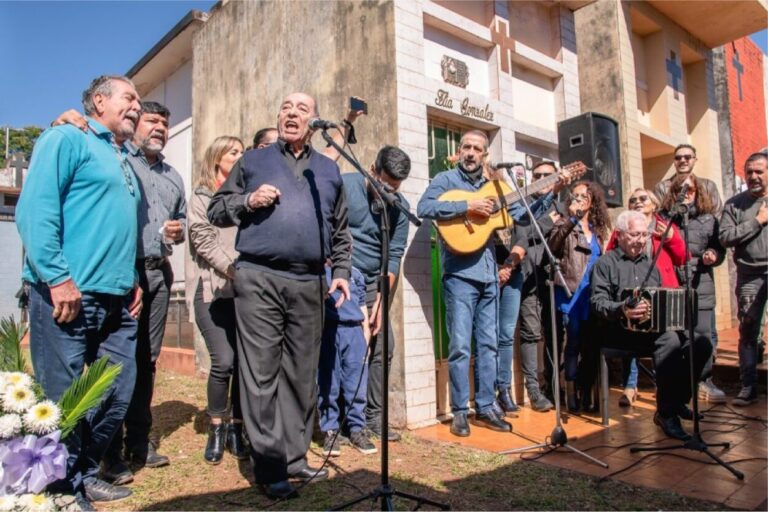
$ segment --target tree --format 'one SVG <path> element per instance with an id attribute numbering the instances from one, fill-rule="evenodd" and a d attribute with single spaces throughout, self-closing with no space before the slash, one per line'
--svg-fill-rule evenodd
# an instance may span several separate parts
<path id="1" fill-rule="evenodd" d="M 28 126 L 20 129 L 10 128 L 9 133 L 9 150 L 8 152 L 9 156 L 18 151 L 23 152 L 28 162 L 31 157 L 32 150 L 35 142 L 44 129 L 34 126 Z M 6 163 L 5 157 L 6 153 L 6 127 L 0 127 L 0 168 L 6 168 Z"/>

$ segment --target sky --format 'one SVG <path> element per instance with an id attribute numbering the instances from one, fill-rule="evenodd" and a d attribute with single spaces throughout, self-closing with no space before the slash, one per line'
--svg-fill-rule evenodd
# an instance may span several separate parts
<path id="1" fill-rule="evenodd" d="M 104 74 L 124 74 L 135 64 L 174 26 L 193 8 L 207 13 L 216 2 L 211 0 L 141 1 L 0 1 L 0 61 L 4 72 L 0 76 L 0 126 L 22 127 L 31 125 L 46 126 L 60 113 L 69 108 L 81 109 L 80 95 L 94 77 Z"/>
<path id="2" fill-rule="evenodd" d="M 100 74 L 124 74 L 179 21 L 192 9 L 208 12 L 216 1 L 210 0 L 143 1 L 139 0 L 71 1 L 14 1 L 0 0 L 0 62 L 4 71 L 0 77 L 0 126 L 21 127 L 31 125 L 46 126 L 60 113 L 70 108 L 80 108 L 80 96 L 91 80 Z M 768 54 L 768 31 L 764 30 L 751 37 Z"/>

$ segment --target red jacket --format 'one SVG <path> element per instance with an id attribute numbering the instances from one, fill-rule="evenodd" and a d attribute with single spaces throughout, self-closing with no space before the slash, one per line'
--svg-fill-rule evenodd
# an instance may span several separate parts
<path id="1" fill-rule="evenodd" d="M 672 224 L 671 230 L 673 234 L 671 239 L 667 240 L 664 244 L 664 249 L 659 256 L 657 261 L 656 266 L 660 274 L 662 287 L 669 288 L 676 288 L 680 286 L 675 270 L 675 266 L 681 266 L 687 261 L 685 243 L 676 225 Z M 615 229 L 611 234 L 606 247 L 606 252 L 618 247 L 618 242 L 617 237 L 618 233 Z M 652 245 L 654 253 L 657 251 L 660 243 L 660 235 L 652 234 Z M 671 222 L 656 215 L 656 221 Z"/>

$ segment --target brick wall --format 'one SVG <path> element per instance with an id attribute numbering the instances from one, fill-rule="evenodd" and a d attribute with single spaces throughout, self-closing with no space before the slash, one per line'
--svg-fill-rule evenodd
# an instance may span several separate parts
<path id="1" fill-rule="evenodd" d="M 768 137 L 766 127 L 766 119 L 764 113 L 766 109 L 765 98 L 763 62 L 764 57 L 759 47 L 746 36 L 724 46 L 725 50 L 729 100 L 734 158 L 734 169 L 738 175 L 744 178 L 743 166 L 746 159 L 750 154 L 768 146 Z M 741 98 L 739 94 L 739 74 L 734 63 L 734 59 L 737 54 L 743 70 L 740 75 L 741 85 Z"/>

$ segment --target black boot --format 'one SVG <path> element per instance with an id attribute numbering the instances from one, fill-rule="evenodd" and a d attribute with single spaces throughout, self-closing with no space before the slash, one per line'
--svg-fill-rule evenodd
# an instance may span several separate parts
<path id="1" fill-rule="evenodd" d="M 208 430 L 209 434 L 204 454 L 205 461 L 210 464 L 219 464 L 222 459 L 225 446 L 226 428 L 227 426 L 223 422 L 218 424 L 210 424 Z"/>
<path id="2" fill-rule="evenodd" d="M 497 403 L 499 407 L 503 412 L 505 416 L 518 417 L 519 407 L 512 398 L 511 393 L 511 389 L 507 388 L 505 389 L 499 388 L 498 390 Z"/>
<path id="3" fill-rule="evenodd" d="M 592 414 L 598 411 L 597 405 L 593 399 L 592 388 L 593 387 L 589 386 L 583 385 L 580 390 L 581 403 L 580 404 L 582 413 L 583 412 Z"/>
<path id="4" fill-rule="evenodd" d="M 247 459 L 249 455 L 245 443 L 243 435 L 243 424 L 240 422 L 234 422 L 227 424 L 226 441 L 226 448 L 236 459 L 241 460 Z"/>

